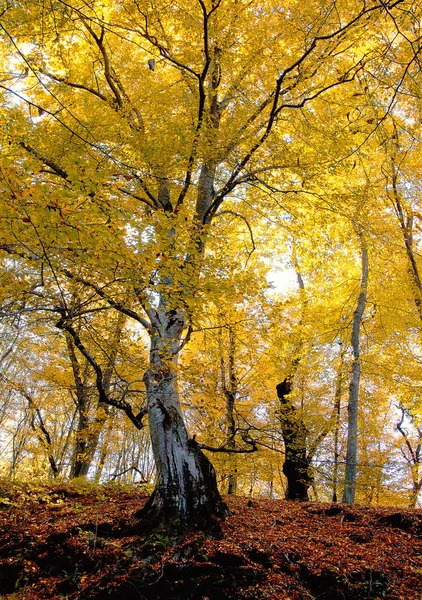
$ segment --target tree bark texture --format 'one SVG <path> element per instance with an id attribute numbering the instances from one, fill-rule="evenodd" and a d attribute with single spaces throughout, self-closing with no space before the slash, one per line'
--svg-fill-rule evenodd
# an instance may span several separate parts
<path id="1" fill-rule="evenodd" d="M 280 401 L 279 412 L 279 416 L 285 449 L 285 458 L 283 466 L 283 472 L 287 479 L 286 499 L 293 500 L 305 501 L 309 500 L 308 491 L 312 483 L 313 479 L 310 467 L 311 460 L 307 453 L 307 429 L 299 411 L 293 404 L 289 397 L 292 388 L 292 384 L 288 377 L 276 386 L 278 397 Z"/>
<path id="2" fill-rule="evenodd" d="M 293 404 L 290 396 L 293 386 L 294 380 L 302 359 L 304 342 L 303 328 L 308 302 L 304 282 L 299 267 L 296 251 L 295 241 L 292 239 L 292 260 L 296 273 L 299 291 L 301 296 L 301 304 L 302 312 L 298 326 L 298 335 L 293 350 L 293 355 L 288 376 L 276 386 L 277 394 L 280 401 L 279 406 L 279 417 L 285 449 L 285 457 L 283 465 L 283 472 L 287 479 L 286 499 L 305 501 L 309 499 L 308 490 L 313 480 L 310 468 L 311 459 L 307 452 L 307 429 L 300 412 Z"/>
<path id="3" fill-rule="evenodd" d="M 88 415 L 89 399 L 88 389 L 86 382 L 88 375 L 89 363 L 85 362 L 84 374 L 81 372 L 81 368 L 76 354 L 73 340 L 69 333 L 65 333 L 69 359 L 71 363 L 75 386 L 77 413 L 78 417 L 75 444 L 70 473 L 70 478 L 74 478 L 88 475 L 89 465 L 86 460 L 87 440 L 89 421 Z"/>
<path id="4" fill-rule="evenodd" d="M 202 452 L 195 441 L 189 436 L 184 422 L 177 385 L 177 359 L 185 319 L 182 313 L 162 307 L 149 313 L 153 326 L 151 335 L 150 366 L 144 376 L 147 394 L 149 427 L 158 480 L 154 491 L 146 506 L 140 511 L 139 516 L 151 525 L 168 524 L 185 527 L 206 526 L 213 517 L 223 517 L 228 511 L 218 492 L 215 471 L 209 460 Z"/>
<path id="5" fill-rule="evenodd" d="M 337 373 L 335 389 L 333 413 L 334 421 L 334 454 L 333 477 L 333 494 L 332 501 L 337 503 L 338 499 L 339 468 L 340 446 L 339 440 L 340 434 L 341 401 L 343 388 L 344 368 L 344 361 L 346 350 L 343 344 L 340 351 L 340 361 Z"/>
<path id="6" fill-rule="evenodd" d="M 369 270 L 367 245 L 362 233 L 359 229 L 357 232 L 361 246 L 361 272 L 360 291 L 356 308 L 353 316 L 352 327 L 351 342 L 353 354 L 353 359 L 349 391 L 348 416 L 347 443 L 345 476 L 343 497 L 342 502 L 349 504 L 353 504 L 355 500 L 357 477 L 358 430 L 359 389 L 361 372 L 360 332 L 363 314 L 365 309 L 367 295 L 368 275 Z"/>

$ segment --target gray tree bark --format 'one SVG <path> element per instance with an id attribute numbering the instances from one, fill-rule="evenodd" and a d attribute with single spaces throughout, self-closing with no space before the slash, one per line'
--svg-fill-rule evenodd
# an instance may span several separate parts
<path id="1" fill-rule="evenodd" d="M 150 322 L 150 352 L 149 367 L 144 376 L 147 394 L 148 419 L 153 453 L 157 471 L 157 484 L 151 497 L 138 516 L 151 526 L 166 523 L 176 527 L 207 527 L 217 517 L 223 517 L 229 512 L 218 491 L 215 471 L 211 463 L 201 450 L 197 442 L 188 434 L 182 412 L 177 383 L 179 354 L 187 338 L 182 343 L 182 335 L 187 326 L 187 317 L 183 290 L 178 297 L 162 291 L 157 308 L 148 308 L 147 312 Z M 184 268 L 189 267 L 192 273 L 191 286 L 199 276 L 205 245 L 204 225 L 212 220 L 210 210 L 214 198 L 215 162 L 203 162 L 199 178 L 192 237 L 192 249 L 185 259 Z M 162 278 L 165 290 L 171 289 L 173 281 L 170 274 L 166 273 Z M 169 230 L 170 255 L 173 251 L 172 244 L 177 242 L 173 229 Z M 170 195 L 166 193 L 168 210 L 172 208 Z M 211 125 L 218 128 L 218 120 Z M 159 191 L 163 195 L 163 183 Z"/>
<path id="2" fill-rule="evenodd" d="M 353 504 L 355 500 L 357 477 L 358 428 L 359 389 L 361 372 L 360 347 L 360 332 L 363 315 L 366 303 L 369 266 L 367 245 L 362 231 L 357 228 L 357 234 L 360 241 L 361 251 L 361 272 L 360 291 L 356 308 L 353 316 L 352 327 L 351 342 L 353 354 L 353 359 L 349 392 L 348 415 L 347 443 L 345 476 L 343 497 L 342 502 L 349 504 Z"/>
<path id="3" fill-rule="evenodd" d="M 218 491 L 215 472 L 210 462 L 200 449 L 196 441 L 189 436 L 184 422 L 177 385 L 177 362 L 183 331 L 185 327 L 185 316 L 175 309 L 167 310 L 163 300 L 158 310 L 148 310 L 152 325 L 150 356 L 150 366 L 144 376 L 147 393 L 149 427 L 158 480 L 154 491 L 146 506 L 139 512 L 138 517 L 148 517 L 148 523 L 153 526 L 163 522 L 175 526 L 203 526 L 209 523 L 211 517 L 227 515 L 227 508 Z"/>
<path id="4" fill-rule="evenodd" d="M 336 380 L 334 399 L 333 415 L 334 423 L 334 455 L 333 478 L 333 494 L 332 501 L 337 503 L 338 499 L 339 466 L 340 448 L 339 440 L 340 428 L 341 406 L 341 399 L 343 390 L 344 368 L 344 360 L 346 352 L 345 346 L 341 345 L 340 354 L 340 360 Z"/>

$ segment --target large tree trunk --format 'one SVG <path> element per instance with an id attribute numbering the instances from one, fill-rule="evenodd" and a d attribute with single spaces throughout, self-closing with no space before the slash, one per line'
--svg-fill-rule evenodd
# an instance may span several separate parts
<path id="1" fill-rule="evenodd" d="M 342 502 L 349 504 L 353 504 L 355 500 L 357 477 L 358 426 L 359 387 L 360 383 L 361 368 L 360 353 L 360 332 L 361 324 L 366 302 L 368 279 L 368 252 L 366 243 L 362 233 L 359 229 L 357 233 L 361 243 L 361 261 L 362 267 L 360 289 L 357 305 L 353 316 L 351 340 L 353 352 L 353 359 L 349 393 L 348 416 L 347 444 L 345 478 L 344 490 Z"/>
<path id="2" fill-rule="evenodd" d="M 218 491 L 214 469 L 207 457 L 203 454 L 195 440 L 189 437 L 182 414 L 177 385 L 177 360 L 181 337 L 185 324 L 184 315 L 174 310 L 159 309 L 149 312 L 153 328 L 151 335 L 150 366 L 144 377 L 147 393 L 149 426 L 153 452 L 157 470 L 157 485 L 146 506 L 138 514 L 147 523 L 154 526 L 165 524 L 175 526 L 207 526 L 213 517 L 225 515 L 229 512 Z"/>

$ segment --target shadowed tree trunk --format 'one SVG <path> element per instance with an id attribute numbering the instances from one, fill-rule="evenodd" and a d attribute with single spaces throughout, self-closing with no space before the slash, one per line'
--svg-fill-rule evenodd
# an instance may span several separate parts
<path id="1" fill-rule="evenodd" d="M 86 463 L 87 435 L 88 435 L 89 419 L 88 413 L 89 405 L 89 396 L 87 382 L 89 374 L 89 364 L 86 360 L 82 371 L 75 350 L 75 346 L 71 335 L 66 333 L 65 335 L 69 358 L 71 363 L 75 386 L 76 404 L 78 417 L 77 422 L 75 442 L 70 474 L 70 478 L 75 478 L 87 474 L 89 467 Z"/>
<path id="2" fill-rule="evenodd" d="M 221 355 L 220 362 L 221 376 L 223 392 L 226 399 L 226 423 L 228 436 L 226 446 L 230 450 L 234 450 L 236 446 L 235 438 L 236 434 L 236 427 L 234 410 L 237 392 L 237 380 L 235 370 L 235 338 L 233 328 L 230 324 L 227 328 L 229 340 L 227 366 L 225 363 L 223 352 L 223 346 L 221 338 L 222 331 L 220 328 L 220 351 Z M 235 495 L 237 491 L 237 481 L 236 454 L 233 455 L 228 477 L 227 495 Z"/>
<path id="3" fill-rule="evenodd" d="M 304 342 L 303 324 L 305 319 L 308 300 L 303 279 L 300 272 L 294 244 L 293 242 L 293 263 L 296 273 L 299 291 L 302 299 L 302 312 L 298 326 L 299 333 L 294 348 L 289 375 L 280 383 L 276 387 L 278 397 L 280 401 L 278 413 L 285 447 L 285 458 L 283 466 L 283 472 L 287 479 L 286 499 L 292 500 L 307 501 L 309 497 L 308 492 L 314 481 L 311 465 L 312 461 L 319 446 L 334 427 L 336 422 L 336 417 L 339 407 L 338 403 L 341 396 L 341 387 L 337 390 L 334 406 L 331 414 L 320 431 L 311 442 L 308 438 L 308 431 L 303 418 L 303 411 L 295 407 L 290 396 L 293 386 L 295 377 L 302 359 Z M 344 353 L 342 350 L 341 357 L 341 370 Z"/>
<path id="4" fill-rule="evenodd" d="M 280 401 L 279 412 L 279 417 L 285 449 L 285 458 L 283 466 L 283 472 L 287 479 L 286 499 L 293 500 L 308 501 L 308 489 L 312 483 L 313 479 L 310 469 L 310 464 L 311 460 L 307 453 L 307 429 L 301 415 L 301 411 L 296 408 L 289 397 L 292 389 L 292 380 L 286 377 L 281 383 L 276 386 L 278 397 Z"/>
<path id="5" fill-rule="evenodd" d="M 280 401 L 279 406 L 279 418 L 285 449 L 285 457 L 283 467 L 283 472 L 287 479 L 286 499 L 308 501 L 308 490 L 313 480 L 309 467 L 310 461 L 307 452 L 307 438 L 308 432 L 300 411 L 294 406 L 290 396 L 293 386 L 294 380 L 302 358 L 304 341 L 302 329 L 304 322 L 308 300 L 303 279 L 299 269 L 294 240 L 293 241 L 293 253 L 292 260 L 296 273 L 299 291 L 301 298 L 301 315 L 298 327 L 299 333 L 293 351 L 293 358 L 291 362 L 289 374 L 283 381 L 276 386 L 277 395 Z"/>

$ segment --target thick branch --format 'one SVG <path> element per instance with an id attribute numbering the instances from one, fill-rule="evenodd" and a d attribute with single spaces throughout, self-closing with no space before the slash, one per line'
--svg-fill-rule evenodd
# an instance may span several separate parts
<path id="1" fill-rule="evenodd" d="M 61 83 L 69 87 L 70 87 L 86 91 L 113 106 L 113 104 L 108 98 L 97 90 L 88 86 L 74 82 L 69 81 L 67 78 L 58 76 L 44 70 L 40 69 L 38 71 L 42 74 L 59 83 Z"/>
<path id="2" fill-rule="evenodd" d="M 29 153 L 31 154 L 41 162 L 46 165 L 58 176 L 67 181 L 70 181 L 67 172 L 63 169 L 56 163 L 47 157 L 38 152 L 36 149 L 29 145 L 24 142 L 20 142 L 19 145 L 23 148 Z"/>
<path id="3" fill-rule="evenodd" d="M 252 439 L 242 439 L 246 443 L 252 447 L 244 449 L 239 449 L 231 448 L 225 445 L 218 447 L 212 447 L 205 444 L 199 443 L 193 440 L 198 448 L 212 452 L 216 453 L 239 454 L 252 453 L 258 451 L 258 447 L 256 441 Z"/>
<path id="4" fill-rule="evenodd" d="M 129 125 L 134 131 L 144 132 L 144 126 L 141 114 L 137 108 L 131 106 L 130 99 L 115 71 L 110 61 L 104 42 L 104 35 L 105 31 L 104 26 L 101 26 L 101 32 L 100 37 L 96 34 L 85 18 L 82 18 L 82 22 L 94 40 L 103 58 L 104 74 L 106 80 L 114 97 L 115 106 L 120 110 L 126 105 L 131 107 L 128 114 L 129 120 Z M 136 122 L 134 117 L 135 114 Z"/>

